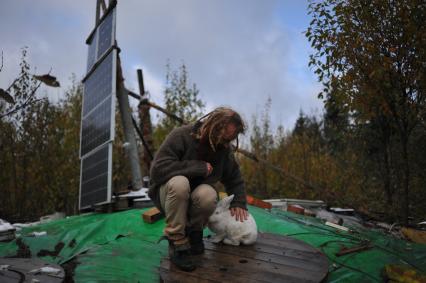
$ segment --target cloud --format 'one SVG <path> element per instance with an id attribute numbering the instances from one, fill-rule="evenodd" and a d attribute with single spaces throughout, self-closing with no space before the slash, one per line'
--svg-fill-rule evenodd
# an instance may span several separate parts
<path id="1" fill-rule="evenodd" d="M 32 72 L 40 74 L 50 72 L 57 76 L 62 86 L 60 90 L 44 87 L 38 92 L 41 96 L 47 92 L 51 100 L 57 100 L 59 95 L 69 86 L 71 73 L 75 73 L 81 79 L 85 66 L 87 49 L 84 43 L 85 38 L 90 31 L 94 9 L 94 5 L 89 5 L 82 10 L 83 1 L 63 0 L 65 1 L 43 0 L 36 4 L 31 1 L 3 1 L 0 11 L 0 33 L 1 43 L 0 47 L 4 54 L 5 60 L 5 68 L 0 75 L 0 82 L 2 86 L 11 83 L 19 73 L 19 64 L 21 56 L 21 48 L 28 47 L 28 61 L 33 68 Z"/>
<path id="2" fill-rule="evenodd" d="M 187 66 L 191 80 L 197 84 L 202 98 L 206 103 L 208 110 L 220 105 L 228 105 L 243 113 L 247 120 L 251 121 L 251 116 L 262 109 L 269 96 L 272 100 L 271 115 L 275 127 L 281 122 L 287 128 L 292 127 L 301 108 L 306 112 L 323 107 L 316 97 L 319 87 L 307 67 L 309 50 L 307 42 L 302 33 L 303 28 L 287 27 L 280 18 L 285 16 L 275 11 L 288 7 L 282 7 L 279 1 L 211 1 L 207 2 L 197 1 L 181 1 L 177 2 L 163 1 L 150 2 L 150 6 L 141 1 L 125 1 L 118 11 L 118 42 L 123 49 L 124 63 L 139 59 L 151 68 L 151 72 L 157 77 L 165 76 L 165 65 L 168 58 L 176 68 L 183 60 Z"/>
<path id="3" fill-rule="evenodd" d="M 292 128 L 300 110 L 322 109 L 321 102 L 315 98 L 320 86 L 307 67 L 309 48 L 307 41 L 302 34 L 307 25 L 308 19 L 305 13 L 306 2 L 291 3 L 284 1 L 227 0 L 207 1 L 188 0 L 174 1 L 157 0 L 153 1 L 125 0 L 118 3 L 117 36 L 127 87 L 138 90 L 136 69 L 143 66 L 146 88 L 155 102 L 161 104 L 165 78 L 167 59 L 176 68 L 183 62 L 187 65 L 190 80 L 198 85 L 202 100 L 206 102 L 208 110 L 220 105 L 228 105 L 240 111 L 249 123 L 252 115 L 262 110 L 269 96 L 272 100 L 271 115 L 274 127 L 281 123 L 287 128 Z M 75 0 L 39 0 L 35 6 L 31 1 L 3 1 L 0 13 L 0 28 L 1 47 L 5 54 L 5 69 L 0 75 L 0 82 L 2 86 L 11 81 L 18 71 L 19 49 L 23 46 L 29 46 L 30 62 L 41 72 L 47 72 L 51 67 L 65 88 L 72 72 L 79 78 L 85 74 L 87 50 L 84 42 L 94 25 L 95 1 Z M 51 97 L 59 95 L 48 90 Z"/>

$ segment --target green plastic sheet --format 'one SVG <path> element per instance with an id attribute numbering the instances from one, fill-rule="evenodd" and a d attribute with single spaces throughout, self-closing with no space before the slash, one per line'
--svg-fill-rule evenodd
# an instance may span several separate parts
<path id="1" fill-rule="evenodd" d="M 8 243 L 0 243 L 0 256 L 16 256 L 20 245 L 25 244 L 30 250 L 33 257 L 39 257 L 50 262 L 65 265 L 71 262 L 75 263 L 74 276 L 75 282 L 159 282 L 158 268 L 161 260 L 167 253 L 167 241 L 157 243 L 161 236 L 164 225 L 164 219 L 152 224 L 144 223 L 141 216 L 146 209 L 133 209 L 125 211 L 107 214 L 99 213 L 84 214 L 26 228 L 19 231 L 19 239 Z M 249 207 L 250 212 L 256 220 L 259 231 L 289 236 L 303 241 L 317 248 L 327 255 L 330 264 L 327 282 L 382 282 L 382 270 L 386 264 L 406 265 L 421 272 L 426 272 L 426 245 L 416 244 L 397 239 L 381 232 L 352 226 L 353 232 L 343 232 L 324 225 L 321 220 L 278 210 L 267 211 L 256 207 Z M 343 247 L 353 247 L 367 242 L 373 245 L 370 249 L 338 257 L 334 255 Z M 30 233 L 46 231 L 47 235 L 34 238 Z M 204 235 L 211 234 L 207 228 Z"/>

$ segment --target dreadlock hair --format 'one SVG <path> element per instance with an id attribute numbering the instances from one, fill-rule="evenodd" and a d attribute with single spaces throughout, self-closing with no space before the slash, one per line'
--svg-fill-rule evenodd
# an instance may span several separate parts
<path id="1" fill-rule="evenodd" d="M 196 136 L 203 141 L 208 141 L 209 144 L 213 151 L 217 150 L 218 145 L 229 143 L 230 141 L 224 139 L 225 132 L 227 124 L 233 123 L 236 127 L 236 140 L 237 144 L 235 148 L 237 150 L 239 143 L 238 138 L 238 134 L 245 132 L 246 128 L 245 124 L 241 117 L 237 112 L 230 108 L 224 107 L 219 107 L 199 119 L 198 122 L 201 122 L 201 125 Z"/>

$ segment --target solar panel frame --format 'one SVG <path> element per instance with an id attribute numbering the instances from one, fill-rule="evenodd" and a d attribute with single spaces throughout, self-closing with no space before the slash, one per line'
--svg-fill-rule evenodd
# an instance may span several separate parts
<path id="1" fill-rule="evenodd" d="M 103 17 L 101 21 L 95 28 L 86 42 L 88 44 L 87 73 L 83 81 L 83 94 L 81 114 L 80 137 L 80 150 L 79 154 L 81 159 L 80 174 L 79 207 L 80 210 L 111 202 L 112 188 L 112 145 L 115 135 L 115 117 L 117 82 L 117 69 L 118 51 L 115 45 L 116 15 L 116 10 L 114 5 Z"/>
<path id="2" fill-rule="evenodd" d="M 99 205 L 106 204 L 111 202 L 112 194 L 112 143 L 108 143 L 91 152 L 81 160 L 80 173 L 80 179 L 79 202 L 79 209 L 81 210 L 89 208 L 92 208 L 93 205 Z M 105 164 L 105 159 L 98 162 L 93 165 L 88 169 L 96 169 L 96 166 L 107 166 L 106 174 L 97 174 L 94 178 L 87 180 L 88 182 L 92 181 L 96 178 L 102 177 L 104 175 L 103 181 L 106 182 L 106 187 L 102 188 L 106 193 L 104 198 L 95 202 L 90 202 L 88 203 L 83 201 L 84 199 L 87 200 L 87 196 L 85 199 L 81 196 L 93 195 L 99 191 L 99 189 L 92 192 L 88 192 L 83 189 L 84 183 L 84 169 L 85 162 L 88 162 L 100 155 L 104 154 L 105 148 L 107 151 L 106 155 L 107 159 L 106 160 L 107 164 Z M 96 195 L 99 196 L 99 194 Z"/>

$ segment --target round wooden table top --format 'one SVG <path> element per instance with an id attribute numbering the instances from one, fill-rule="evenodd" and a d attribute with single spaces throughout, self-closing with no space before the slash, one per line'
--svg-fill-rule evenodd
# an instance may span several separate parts
<path id="1" fill-rule="evenodd" d="M 207 237 L 204 241 L 206 250 L 203 255 L 191 256 L 198 267 L 192 272 L 185 272 L 180 270 L 173 265 L 168 258 L 162 258 L 160 269 L 160 282 L 320 282 L 324 280 L 328 272 L 328 259 L 322 252 L 302 241 L 281 235 L 265 233 L 259 233 L 257 241 L 254 245 L 248 246 L 231 246 L 221 243 L 217 244 L 211 243 Z"/>

